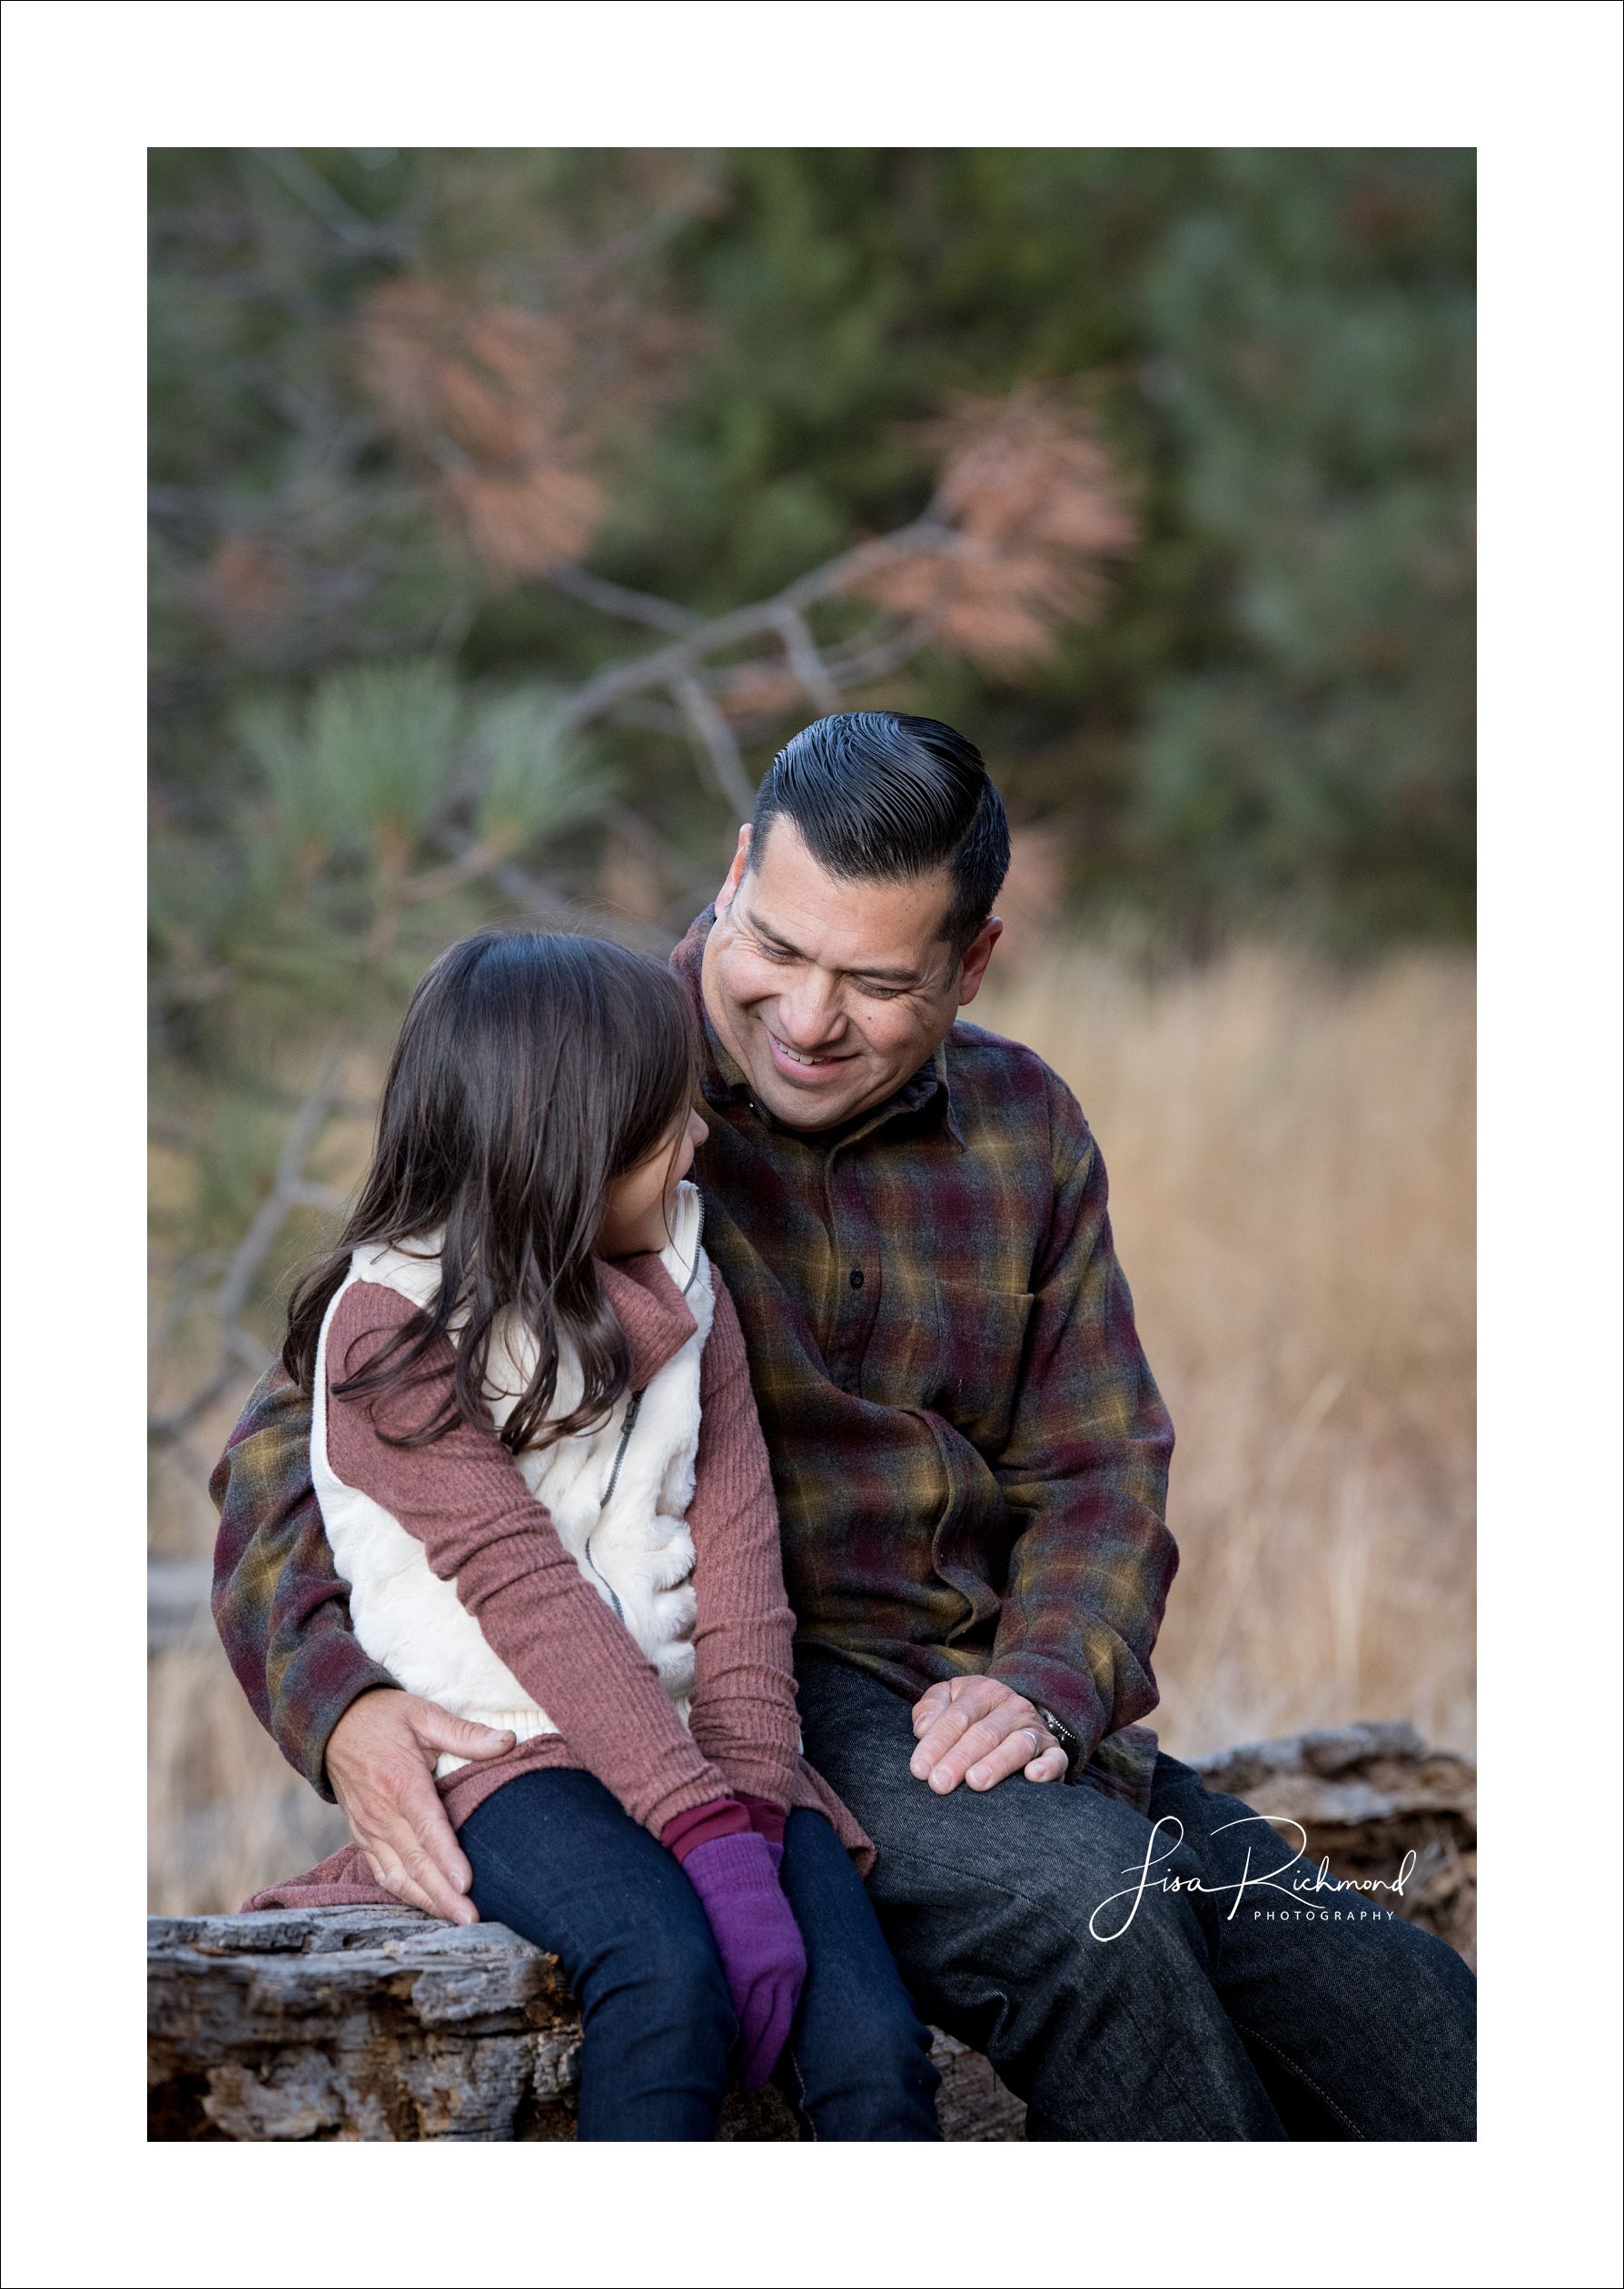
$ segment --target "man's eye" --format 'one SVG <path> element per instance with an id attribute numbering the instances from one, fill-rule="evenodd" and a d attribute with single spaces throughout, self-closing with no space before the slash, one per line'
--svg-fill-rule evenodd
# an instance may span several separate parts
<path id="1" fill-rule="evenodd" d="M 867 997 L 888 1001 L 901 997 L 907 989 L 860 984 L 858 989 Z"/>

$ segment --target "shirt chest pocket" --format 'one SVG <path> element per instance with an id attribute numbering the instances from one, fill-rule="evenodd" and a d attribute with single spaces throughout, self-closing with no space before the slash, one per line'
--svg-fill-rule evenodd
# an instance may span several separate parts
<path id="1" fill-rule="evenodd" d="M 893 1373 L 885 1376 L 889 1391 L 870 1390 L 865 1375 L 866 1393 L 894 1404 L 922 1406 L 939 1415 L 985 1454 L 996 1454 L 1008 1437 L 1019 1389 L 1025 1344 L 1035 1297 L 1030 1293 L 990 1288 L 980 1283 L 936 1279 L 916 1296 L 897 1332 Z"/>

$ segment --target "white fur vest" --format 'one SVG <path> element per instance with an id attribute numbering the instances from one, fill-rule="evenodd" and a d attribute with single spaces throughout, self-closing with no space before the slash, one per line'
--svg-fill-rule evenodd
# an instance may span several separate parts
<path id="1" fill-rule="evenodd" d="M 687 1181 L 678 1187 L 672 1237 L 659 1257 L 697 1322 L 695 1332 L 639 1393 L 624 1394 L 602 1427 L 518 1455 L 518 1465 L 584 1576 L 619 1615 L 686 1720 L 693 1677 L 693 1544 L 684 1520 L 692 1494 L 699 1422 L 700 1362 L 715 1310 L 709 1264 L 700 1241 L 702 1204 L 696 1188 Z M 421 1306 L 431 1303 L 439 1289 L 438 1255 L 431 1235 L 418 1251 L 381 1246 L 359 1247 L 324 1318 L 315 1366 L 311 1442 L 312 1480 L 338 1571 L 350 1583 L 352 1620 L 359 1642 L 406 1688 L 463 1717 L 530 1738 L 559 1729 L 490 1646 L 451 1583 L 434 1575 L 422 1545 L 379 1501 L 337 1479 L 328 1460 L 325 1346 L 339 1299 L 358 1280 L 388 1285 Z M 504 1423 L 533 1372 L 534 1338 L 504 1318 L 492 1333 L 485 1392 L 498 1425 Z M 572 1349 L 563 1348 L 554 1412 L 563 1415 L 578 1402 L 582 1380 Z M 467 1761 L 446 1753 L 436 1767 L 442 1776 Z"/>

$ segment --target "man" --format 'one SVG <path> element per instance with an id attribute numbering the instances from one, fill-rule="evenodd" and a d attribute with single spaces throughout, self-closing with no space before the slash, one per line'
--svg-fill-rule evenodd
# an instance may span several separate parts
<path id="1" fill-rule="evenodd" d="M 1176 1557 L 1163 1515 L 1172 1430 L 1143 1355 L 1110 1236 L 1104 1164 L 1074 1096 L 1035 1054 L 965 1022 L 1002 928 L 992 910 L 1009 861 L 1005 809 L 975 748 L 944 724 L 866 712 L 813 723 L 775 761 L 720 892 L 674 954 L 704 1032 L 705 1239 L 739 1308 L 779 1504 L 806 1750 L 876 1841 L 872 1897 L 921 2013 L 984 2052 L 1028 2106 L 1029 2136 L 1092 2139 L 1471 2138 L 1474 1981 L 1453 1952 L 1361 1894 L 1312 1883 L 1269 1825 L 1164 1754 L 1138 1720 L 1156 1704 L 1150 1659 Z M 222 1510 L 214 1610 L 238 1676 L 286 1754 L 345 1810 L 381 1880 L 419 1904 L 466 1921 L 468 1873 L 429 1777 L 437 1751 L 499 1755 L 508 1744 L 401 1692 L 356 1645 L 308 1480 L 308 1403 L 276 1372 L 257 1392 L 213 1481 Z"/>

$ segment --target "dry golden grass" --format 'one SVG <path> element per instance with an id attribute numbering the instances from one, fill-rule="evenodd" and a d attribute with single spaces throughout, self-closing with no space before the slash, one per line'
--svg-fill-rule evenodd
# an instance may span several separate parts
<path id="1" fill-rule="evenodd" d="M 1113 1222 L 1146 1349 L 1179 1432 L 1169 1513 L 1183 1557 L 1157 1653 L 1162 1739 L 1175 1753 L 1362 1717 L 1407 1716 L 1437 1742 L 1470 1749 L 1473 1729 L 1474 980 L 1468 960 L 1408 956 L 1348 978 L 1278 948 L 1239 950 L 1197 971 L 1152 984 L 1107 955 L 1073 950 L 1032 959 L 974 1013 L 1038 1048 L 1080 1095 L 1113 1174 Z"/>
<path id="2" fill-rule="evenodd" d="M 169 1915 L 232 1911 L 259 1886 L 309 1867 L 347 1839 L 347 1827 L 334 1807 L 324 1804 L 282 1758 L 255 1719 L 205 1620 L 190 1640 L 154 1656 L 149 1662 L 148 1749 L 149 1753 L 148 1912 Z"/>
<path id="3" fill-rule="evenodd" d="M 1147 1350 L 1179 1429 L 1171 1517 L 1183 1556 L 1157 1655 L 1164 1744 L 1177 1753 L 1361 1717 L 1407 1716 L 1439 1743 L 1470 1749 L 1473 1737 L 1473 976 L 1464 958 L 1411 956 L 1348 976 L 1276 947 L 1237 951 L 1190 974 L 1154 980 L 1107 952 L 1071 947 L 1034 954 L 985 993 L 973 1015 L 1035 1045 L 1076 1088 L 1114 1173 L 1114 1219 Z M 232 1908 L 256 1884 L 308 1864 L 342 1838 L 342 1824 L 279 1759 L 205 1633 L 151 1663 L 152 1905 L 157 1913 Z M 206 1551 L 213 1520 L 202 1481 L 233 1412 L 229 1402 L 159 1474 L 153 1540 L 167 1551 Z"/>

